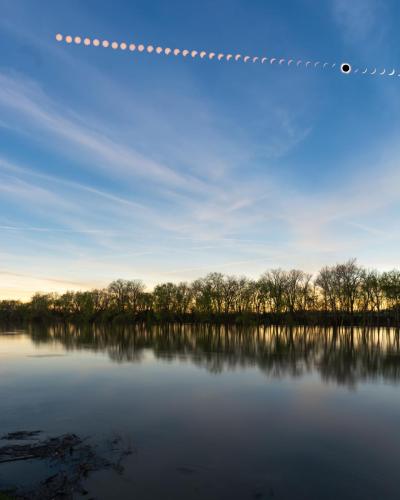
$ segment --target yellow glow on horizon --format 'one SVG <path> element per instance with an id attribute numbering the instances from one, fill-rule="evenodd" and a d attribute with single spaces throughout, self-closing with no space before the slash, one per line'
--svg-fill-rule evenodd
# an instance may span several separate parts
<path id="1" fill-rule="evenodd" d="M 29 301 L 34 294 L 38 292 L 43 293 L 57 293 L 61 294 L 67 291 L 82 291 L 105 286 L 103 283 L 88 281 L 77 282 L 55 278 L 28 276 L 20 274 L 4 273 L 0 273 L 0 300 L 14 300 Z"/>

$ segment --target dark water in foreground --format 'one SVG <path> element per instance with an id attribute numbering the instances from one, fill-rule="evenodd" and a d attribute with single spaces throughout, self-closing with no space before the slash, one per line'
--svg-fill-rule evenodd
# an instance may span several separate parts
<path id="1" fill-rule="evenodd" d="M 43 429 L 50 434 L 73 432 L 96 442 L 117 435 L 132 443 L 135 453 L 124 460 L 125 472 L 120 476 L 114 471 L 101 471 L 93 474 L 85 485 L 90 494 L 86 498 L 117 499 L 400 499 L 400 337 L 398 331 L 386 329 L 356 329 L 264 328 L 182 327 L 70 328 L 0 329 L 0 435 L 17 430 Z M 39 463 L 0 464 L 0 488 L 18 483 L 28 485 L 46 472 Z"/>

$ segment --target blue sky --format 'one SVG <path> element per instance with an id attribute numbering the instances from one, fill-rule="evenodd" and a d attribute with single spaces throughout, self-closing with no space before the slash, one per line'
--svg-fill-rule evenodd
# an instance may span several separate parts
<path id="1" fill-rule="evenodd" d="M 156 282 L 190 280 L 212 271 L 256 277 L 270 267 L 300 268 L 314 273 L 323 265 L 356 256 L 363 265 L 385 269 L 398 266 L 400 188 L 399 145 L 400 78 L 344 75 L 337 70 L 325 71 L 291 67 L 195 60 L 56 43 L 56 32 L 113 40 L 201 50 L 350 63 L 356 67 L 400 68 L 400 37 L 396 22 L 400 14 L 399 2 L 371 0 L 307 0 L 151 1 L 54 1 L 0 0 L 0 296 L 27 298 L 36 290 L 57 291 L 103 286 L 115 278 L 141 279 L 151 288 Z"/>

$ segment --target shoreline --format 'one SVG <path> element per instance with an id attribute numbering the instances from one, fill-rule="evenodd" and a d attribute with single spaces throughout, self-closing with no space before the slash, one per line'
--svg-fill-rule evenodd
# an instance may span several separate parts
<path id="1" fill-rule="evenodd" d="M 226 325 L 249 326 L 293 326 L 328 327 L 381 327 L 400 328 L 399 311 L 366 312 L 342 313 L 328 313 L 317 311 L 313 312 L 285 313 L 267 313 L 263 314 L 251 313 L 205 314 L 196 313 L 192 314 L 157 314 L 149 311 L 137 314 L 131 313 L 117 313 L 91 316 L 78 314 L 70 315 L 47 314 L 39 315 L 24 314 L 0 315 L 0 325 L 17 324 L 22 325 L 32 323 L 49 325 L 54 324 L 71 324 L 116 325 L 137 325 L 141 324 L 156 325 L 178 324 L 195 325 Z"/>

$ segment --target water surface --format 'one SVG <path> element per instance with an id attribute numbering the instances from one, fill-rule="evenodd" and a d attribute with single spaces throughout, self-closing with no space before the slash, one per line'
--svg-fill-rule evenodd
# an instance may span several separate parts
<path id="1" fill-rule="evenodd" d="M 135 452 L 124 461 L 125 471 L 121 476 L 114 471 L 100 471 L 89 477 L 86 486 L 91 498 L 106 499 L 255 499 L 400 499 L 398 468 L 400 461 L 400 333 L 392 329 L 248 328 L 173 325 L 162 327 L 31 327 L 24 329 L 0 328 L 0 435 L 18 430 L 42 430 L 51 435 L 73 432 L 99 443 L 117 434 L 132 445 Z M 0 464 L 0 487 L 33 483 L 43 472 L 41 464 Z"/>

